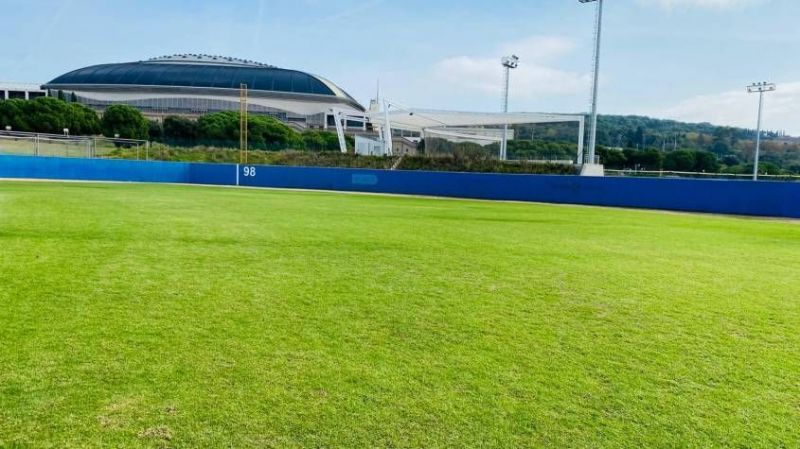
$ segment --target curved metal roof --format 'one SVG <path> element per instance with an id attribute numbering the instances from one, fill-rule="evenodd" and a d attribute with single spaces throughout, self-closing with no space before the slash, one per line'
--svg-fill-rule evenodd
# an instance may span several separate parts
<path id="1" fill-rule="evenodd" d="M 246 84 L 250 91 L 274 92 L 288 94 L 303 94 L 336 97 L 357 104 L 355 100 L 340 88 L 326 79 L 300 71 L 284 69 L 249 61 L 226 57 L 195 54 L 191 55 L 178 55 L 156 58 L 146 61 L 97 65 L 78 69 L 60 76 L 42 86 L 47 89 L 57 89 L 61 86 L 138 86 L 198 88 L 239 89 L 242 83 Z"/>

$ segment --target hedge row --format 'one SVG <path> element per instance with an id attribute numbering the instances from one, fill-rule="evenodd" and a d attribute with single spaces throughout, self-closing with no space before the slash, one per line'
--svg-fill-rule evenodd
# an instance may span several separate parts
<path id="1" fill-rule="evenodd" d="M 575 167 L 571 165 L 522 162 L 504 162 L 487 158 L 455 156 L 432 157 L 416 156 L 393 157 L 363 156 L 338 152 L 316 152 L 289 150 L 285 151 L 264 151 L 257 150 L 248 152 L 247 163 L 269 165 L 389 169 L 397 165 L 396 169 L 409 170 L 534 174 L 576 174 Z M 207 147 L 186 148 L 174 147 L 155 143 L 150 149 L 148 157 L 153 160 L 191 162 L 226 163 L 239 163 L 240 151 L 235 149 Z M 133 159 L 137 158 L 137 149 L 118 148 L 107 156 L 114 158 Z"/>

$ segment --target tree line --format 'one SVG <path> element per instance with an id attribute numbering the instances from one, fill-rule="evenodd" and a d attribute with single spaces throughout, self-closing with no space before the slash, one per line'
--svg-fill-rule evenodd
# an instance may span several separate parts
<path id="1" fill-rule="evenodd" d="M 4 130 L 8 127 L 15 131 L 62 134 L 64 129 L 68 129 L 71 134 L 82 135 L 96 135 L 102 132 L 103 124 L 95 111 L 79 103 L 69 103 L 52 97 L 41 97 L 31 101 L 19 99 L 0 101 L 0 125 Z"/>
<path id="2" fill-rule="evenodd" d="M 647 170 L 658 171 L 663 170 L 672 171 L 718 173 L 723 167 L 716 155 L 710 152 L 693 150 L 679 150 L 668 152 L 664 152 L 652 149 L 643 151 L 631 149 L 622 150 L 599 147 L 597 152 L 606 168 L 613 169 Z"/>
<path id="3" fill-rule="evenodd" d="M 196 120 L 175 116 L 167 116 L 160 122 L 150 122 L 149 133 L 151 140 L 177 146 L 200 146 L 235 147 L 239 146 L 240 118 L 237 111 L 225 111 L 203 115 Z M 248 120 L 248 144 L 250 148 L 267 150 L 300 149 L 315 151 L 339 151 L 339 143 L 337 135 L 331 132 L 315 130 L 307 130 L 301 133 L 272 117 L 263 115 L 249 115 Z M 348 139 L 348 144 L 352 147 L 352 139 Z"/>
<path id="4" fill-rule="evenodd" d="M 113 105 L 106 108 L 102 115 L 82 104 L 55 97 L 42 97 L 32 100 L 13 99 L 0 102 L 0 127 L 9 127 L 15 131 L 62 134 L 66 128 L 73 135 L 102 135 L 108 137 L 149 140 L 179 146 L 202 146 L 239 147 L 240 122 L 239 114 L 234 111 L 210 113 L 193 120 L 177 116 L 167 116 L 161 121 L 148 120 L 138 109 L 125 105 Z M 273 117 L 262 115 L 249 115 L 247 125 L 249 146 L 254 149 L 272 150 L 291 149 L 318 151 L 339 151 L 338 137 L 332 132 L 310 130 L 300 133 Z M 352 147 L 352 138 L 348 138 L 348 144 Z"/>
<path id="5" fill-rule="evenodd" d="M 608 155 L 610 159 L 603 158 L 603 163 L 616 168 L 651 167 L 660 166 L 689 168 L 692 157 L 701 161 L 695 165 L 711 172 L 715 165 L 707 166 L 710 156 L 704 153 L 715 154 L 722 171 L 738 173 L 752 170 L 756 131 L 751 129 L 721 126 L 705 123 L 688 123 L 637 116 L 600 115 L 598 121 L 597 141 L 599 146 L 620 151 Z M 800 139 L 790 137 L 781 131 L 767 131 L 763 133 L 761 162 L 771 173 L 782 172 L 800 173 Z M 553 124 L 519 125 L 514 126 L 516 138 L 522 140 L 553 142 L 576 142 L 578 129 L 575 123 L 557 123 Z M 672 156 L 668 155 L 676 151 L 682 152 Z M 660 160 L 654 153 L 661 153 Z M 644 154 L 634 154 L 635 150 Z"/>

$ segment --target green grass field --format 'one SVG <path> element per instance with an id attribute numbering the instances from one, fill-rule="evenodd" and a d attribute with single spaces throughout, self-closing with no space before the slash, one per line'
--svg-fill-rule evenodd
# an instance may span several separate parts
<path id="1" fill-rule="evenodd" d="M 0 192 L 0 447 L 70 448 L 99 447 L 387 447 L 553 447 L 618 448 L 665 447 L 800 447 L 800 223 L 595 208 L 320 193 L 151 185 L 2 182 Z"/>

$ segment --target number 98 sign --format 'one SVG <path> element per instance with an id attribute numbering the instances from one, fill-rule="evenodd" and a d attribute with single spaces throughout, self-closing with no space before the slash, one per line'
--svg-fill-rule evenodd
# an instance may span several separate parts
<path id="1" fill-rule="evenodd" d="M 252 166 L 247 166 L 243 167 L 243 176 L 246 177 L 255 177 L 256 175 L 256 167 Z"/>

